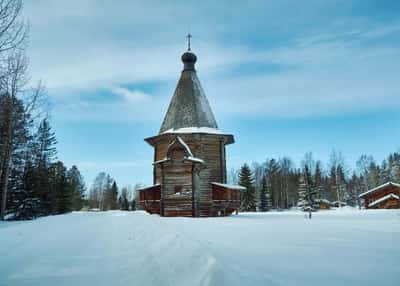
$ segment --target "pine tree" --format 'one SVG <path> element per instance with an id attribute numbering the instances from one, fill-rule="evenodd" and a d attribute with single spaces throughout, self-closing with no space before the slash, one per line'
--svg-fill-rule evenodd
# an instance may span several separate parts
<path id="1" fill-rule="evenodd" d="M 124 187 L 121 192 L 121 194 L 119 198 L 119 203 L 121 211 L 122 210 L 129 210 L 129 204 L 128 195 L 128 191 L 126 187 Z"/>
<path id="2" fill-rule="evenodd" d="M 372 161 L 369 166 L 368 169 L 368 178 L 367 176 L 368 186 L 369 188 L 373 188 L 378 186 L 380 182 L 379 177 L 380 169 L 379 171 L 379 166 L 373 161 Z"/>
<path id="3" fill-rule="evenodd" d="M 38 150 L 36 154 L 38 158 L 36 158 L 38 165 L 42 165 L 47 168 L 52 164 L 56 158 L 57 151 L 56 148 L 57 141 L 54 133 L 47 118 L 46 118 L 41 121 L 36 136 L 36 142 Z"/>
<path id="4" fill-rule="evenodd" d="M 72 211 L 72 201 L 73 195 L 72 190 L 68 182 L 67 177 L 67 169 L 61 161 L 58 161 L 50 166 L 51 186 L 52 186 L 51 193 L 51 198 L 52 214 L 61 214 L 66 213 Z"/>
<path id="5" fill-rule="evenodd" d="M 299 198 L 298 205 L 303 211 L 308 212 L 308 217 L 310 220 L 312 216 L 312 212 L 317 210 L 318 206 L 316 202 L 316 197 L 317 193 L 313 184 L 310 172 L 309 172 L 307 164 L 306 166 L 305 164 L 302 176 L 300 177 L 298 193 L 299 194 Z"/>
<path id="6" fill-rule="evenodd" d="M 323 178 L 320 161 L 317 161 L 316 166 L 315 164 L 314 180 L 315 190 L 317 193 L 317 199 L 321 199 L 321 196 L 323 192 Z"/>
<path id="7" fill-rule="evenodd" d="M 71 189 L 72 197 L 72 209 L 76 211 L 81 210 L 83 206 L 84 202 L 84 198 L 86 190 L 85 184 L 82 176 L 80 172 L 77 167 L 77 166 L 74 165 L 68 170 L 67 175 L 67 180 L 69 185 Z"/>
<path id="8" fill-rule="evenodd" d="M 240 185 L 247 188 L 246 189 L 242 194 L 242 200 L 241 209 L 244 211 L 256 211 L 256 202 L 255 194 L 254 181 L 252 173 L 248 165 L 244 164 L 241 168 L 240 170 L 239 177 L 239 185 Z"/>
<path id="9" fill-rule="evenodd" d="M 342 206 L 342 202 L 347 200 L 348 199 L 348 195 L 346 189 L 346 181 L 344 172 L 343 167 L 341 164 L 339 164 L 336 169 L 336 186 L 337 196 L 338 206 L 340 207 Z"/>
<path id="10" fill-rule="evenodd" d="M 41 215 L 40 205 L 40 201 L 35 192 L 36 188 L 35 186 L 36 182 L 35 169 L 31 162 L 27 160 L 24 170 L 24 175 L 22 180 L 23 184 L 18 190 L 13 197 L 14 201 L 17 202 L 18 206 L 14 214 L 13 219 L 18 220 L 30 220 L 35 218 Z"/>
<path id="11" fill-rule="evenodd" d="M 391 181 L 390 171 L 390 167 L 386 160 L 383 160 L 383 161 L 380 168 L 379 169 L 379 184 L 384 184 L 390 181 Z"/>
<path id="12" fill-rule="evenodd" d="M 40 203 L 41 215 L 46 215 L 56 213 L 57 205 L 56 199 L 57 194 L 54 185 L 54 180 L 52 181 L 54 174 L 54 168 L 53 164 L 56 158 L 56 147 L 57 141 L 47 118 L 45 118 L 40 123 L 37 131 L 34 137 L 33 149 L 34 149 L 35 170 L 33 175 L 35 176 L 35 191 Z"/>
<path id="13" fill-rule="evenodd" d="M 11 191 L 17 191 L 15 184 L 18 184 L 17 178 L 22 178 L 23 174 L 24 159 L 25 149 L 30 139 L 29 130 L 31 122 L 28 114 L 26 114 L 23 102 L 15 97 L 7 93 L 0 95 L 0 195 L 0 220 L 4 219 L 4 216 L 8 213 L 15 211 L 18 206 L 18 202 L 13 199 L 12 196 Z"/>
<path id="14" fill-rule="evenodd" d="M 270 196 L 271 203 L 274 209 L 275 208 L 279 208 L 283 206 L 282 202 L 284 201 L 283 196 L 283 194 L 281 190 L 280 169 L 279 165 L 275 159 L 271 159 L 266 161 L 265 173 L 267 181 L 267 186 Z"/>
<path id="15" fill-rule="evenodd" d="M 262 186 L 260 192 L 260 206 L 259 210 L 262 212 L 268 211 L 268 207 L 267 186 L 265 175 L 262 180 Z"/>
<path id="16" fill-rule="evenodd" d="M 289 195 L 290 181 L 292 165 L 292 161 L 288 158 L 284 157 L 279 160 L 279 172 L 281 184 L 281 193 L 283 197 L 283 204 L 281 207 L 286 209 L 289 208 Z"/>
<path id="17" fill-rule="evenodd" d="M 118 209 L 118 205 L 117 201 L 118 197 L 118 188 L 116 182 L 114 181 L 111 186 L 106 192 L 106 197 L 105 202 L 107 211 L 108 210 L 113 210 Z"/>
<path id="18" fill-rule="evenodd" d="M 131 211 L 135 211 L 136 209 L 136 201 L 134 198 L 131 203 Z"/>
<path id="19" fill-rule="evenodd" d="M 354 172 L 349 182 L 349 185 L 347 189 L 348 197 L 347 195 L 346 203 L 351 206 L 359 206 L 359 200 L 358 196 L 361 192 L 362 188 L 362 179 L 358 178 L 356 174 Z"/>
<path id="20" fill-rule="evenodd" d="M 391 170 L 391 180 L 397 183 L 400 183 L 400 157 L 399 159 L 393 162 Z"/>

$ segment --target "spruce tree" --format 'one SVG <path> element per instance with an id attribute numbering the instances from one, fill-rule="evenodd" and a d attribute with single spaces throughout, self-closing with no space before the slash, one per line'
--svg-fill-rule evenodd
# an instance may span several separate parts
<path id="1" fill-rule="evenodd" d="M 129 210 L 129 204 L 128 195 L 128 191 L 126 187 L 124 187 L 121 192 L 121 194 L 119 198 L 119 203 L 121 211 L 122 210 Z"/>
<path id="2" fill-rule="evenodd" d="M 107 195 L 107 209 L 112 210 L 118 209 L 118 202 L 117 204 L 118 196 L 118 188 L 116 183 L 115 180 L 112 184 L 111 188 L 108 190 Z"/>
<path id="3" fill-rule="evenodd" d="M 347 193 L 349 195 L 345 196 L 347 197 L 346 201 L 347 205 L 353 206 L 359 206 L 359 200 L 358 196 L 361 192 L 362 188 L 362 179 L 358 178 L 356 174 L 354 172 L 348 184 Z"/>
<path id="4" fill-rule="evenodd" d="M 0 195 L 0 220 L 4 218 L 5 215 L 14 211 L 18 208 L 18 202 L 13 198 L 11 192 L 15 192 L 19 190 L 16 184 L 23 185 L 17 181 L 23 177 L 25 150 L 30 139 L 29 129 L 31 122 L 28 114 L 26 114 L 23 102 L 15 97 L 6 93 L 0 95 Z"/>
<path id="5" fill-rule="evenodd" d="M 18 202 L 18 208 L 16 208 L 13 219 L 18 220 L 30 220 L 35 218 L 41 215 L 40 204 L 40 200 L 36 194 L 36 181 L 35 168 L 30 161 L 27 161 L 24 169 L 23 180 L 22 179 L 23 184 L 16 193 L 19 195 L 13 196 L 15 201 Z"/>
<path id="6" fill-rule="evenodd" d="M 102 187 L 100 191 L 101 196 L 100 199 L 100 210 L 104 211 L 107 210 L 111 209 L 111 202 L 110 204 L 111 198 L 111 189 L 113 182 L 113 180 L 109 174 L 106 174 L 104 178 L 102 183 Z"/>
<path id="7" fill-rule="evenodd" d="M 136 209 L 136 200 L 134 199 L 132 199 L 131 206 L 131 211 L 135 211 Z"/>
<path id="8" fill-rule="evenodd" d="M 265 170 L 265 177 L 266 175 L 268 193 L 270 194 L 270 200 L 273 207 L 274 208 L 279 208 L 283 207 L 283 203 L 285 200 L 283 197 L 283 193 L 281 189 L 282 183 L 281 176 L 280 167 L 278 163 L 275 159 L 269 159 L 271 160 L 267 160 Z"/>
<path id="9" fill-rule="evenodd" d="M 337 196 L 338 206 L 340 207 L 342 206 L 342 202 L 347 200 L 348 199 L 348 195 L 346 185 L 346 181 L 343 166 L 340 164 L 339 164 L 336 169 L 336 186 Z"/>
<path id="10" fill-rule="evenodd" d="M 61 214 L 66 213 L 72 211 L 72 201 L 73 195 L 72 190 L 68 182 L 67 177 L 67 169 L 61 161 L 58 161 L 50 166 L 51 182 L 51 198 L 52 214 Z"/>
<path id="11" fill-rule="evenodd" d="M 264 176 L 262 180 L 262 186 L 260 192 L 260 206 L 259 210 L 262 212 L 268 211 L 268 193 L 267 188 L 266 177 Z"/>
<path id="12" fill-rule="evenodd" d="M 57 141 L 54 133 L 47 118 L 46 118 L 41 121 L 36 136 L 37 151 L 36 155 L 37 163 L 45 166 L 43 167 L 49 167 L 56 158 L 57 151 L 56 148 Z"/>
<path id="13" fill-rule="evenodd" d="M 67 174 L 67 178 L 70 189 L 71 187 L 72 199 L 72 209 L 76 211 L 81 210 L 83 206 L 84 202 L 84 198 L 86 190 L 85 184 L 82 176 L 80 172 L 77 167 L 78 166 L 73 165 L 68 171 Z"/>
<path id="14" fill-rule="evenodd" d="M 42 215 L 46 215 L 55 213 L 57 208 L 56 204 L 56 191 L 54 188 L 54 171 L 53 164 L 56 158 L 57 151 L 55 146 L 57 142 L 55 135 L 51 128 L 50 124 L 47 118 L 44 118 L 40 123 L 37 131 L 34 137 L 34 146 L 35 168 L 34 175 L 36 179 L 35 186 L 35 192 L 40 202 L 40 208 L 42 212 Z"/>
<path id="15" fill-rule="evenodd" d="M 314 174 L 314 180 L 315 190 L 317 193 L 317 199 L 321 199 L 321 196 L 323 192 L 323 178 L 320 161 L 317 161 Z"/>
<path id="16" fill-rule="evenodd" d="M 393 182 L 400 183 L 400 158 L 393 162 L 391 170 L 391 179 Z"/>
<path id="17" fill-rule="evenodd" d="M 317 210 L 318 209 L 318 205 L 316 202 L 316 197 L 317 193 L 313 184 L 312 178 L 307 165 L 305 165 L 304 168 L 302 175 L 300 178 L 298 192 L 299 197 L 298 206 L 301 207 L 302 211 L 308 212 L 308 218 L 311 219 L 312 217 L 312 212 Z"/>
<path id="18" fill-rule="evenodd" d="M 239 185 L 246 187 L 246 190 L 242 192 L 242 196 L 241 209 L 244 211 L 256 211 L 256 203 L 255 192 L 253 175 L 248 165 L 244 164 L 241 168 L 240 170 L 239 177 Z"/>
<path id="19" fill-rule="evenodd" d="M 384 184 L 391 181 L 390 167 L 386 160 L 383 160 L 383 161 L 380 168 L 379 169 L 379 184 Z"/>

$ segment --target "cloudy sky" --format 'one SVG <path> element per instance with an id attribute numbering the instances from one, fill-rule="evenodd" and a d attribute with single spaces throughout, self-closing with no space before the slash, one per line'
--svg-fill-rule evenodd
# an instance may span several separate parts
<path id="1" fill-rule="evenodd" d="M 380 162 L 389 152 L 400 151 L 400 1 L 337 0 L 323 1 L 176 1 L 26 0 L 24 12 L 31 25 L 29 53 L 33 81 L 41 79 L 45 82 L 52 105 L 52 123 L 58 138 L 59 158 L 68 165 L 78 164 L 89 186 L 97 172 L 105 171 L 111 174 L 120 185 L 149 184 L 152 180 L 152 149 L 142 139 L 157 134 L 182 68 L 180 57 L 186 48 L 185 35 L 190 31 L 193 36 L 192 47 L 198 58 L 197 71 L 221 130 L 235 134 L 236 143 L 228 147 L 228 167 L 239 167 L 243 162 L 263 161 L 268 157 L 290 156 L 297 164 L 305 152 L 313 151 L 315 157 L 327 162 L 332 149 L 341 150 L 350 168 L 361 154 L 371 154 Z"/>

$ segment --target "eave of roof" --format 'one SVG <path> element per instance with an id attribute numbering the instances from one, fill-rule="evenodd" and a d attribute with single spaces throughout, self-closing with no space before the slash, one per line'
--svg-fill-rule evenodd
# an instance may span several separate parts
<path id="1" fill-rule="evenodd" d="M 221 183 L 215 182 L 211 182 L 211 184 L 217 186 L 228 189 L 234 190 L 245 191 L 246 189 L 247 188 L 239 185 L 233 185 Z"/>
<path id="2" fill-rule="evenodd" d="M 162 186 L 159 184 L 154 184 L 156 185 L 146 186 L 136 190 L 137 191 L 146 191 Z"/>
<path id="3" fill-rule="evenodd" d="M 200 130 L 196 131 L 194 129 L 192 130 L 196 132 L 186 132 L 187 130 L 185 127 L 186 130 L 184 130 L 185 132 L 181 132 L 182 130 L 180 129 L 175 130 L 166 132 L 163 133 L 155 136 L 148 137 L 144 139 L 149 145 L 154 146 L 155 146 L 158 141 L 162 138 L 166 136 L 171 136 L 173 139 L 173 136 L 185 135 L 190 134 L 200 134 L 208 136 L 219 136 L 225 143 L 225 145 L 233 144 L 235 142 L 234 137 L 232 134 L 224 133 L 225 132 L 215 133 L 211 133 L 202 131 L 199 127 Z"/>

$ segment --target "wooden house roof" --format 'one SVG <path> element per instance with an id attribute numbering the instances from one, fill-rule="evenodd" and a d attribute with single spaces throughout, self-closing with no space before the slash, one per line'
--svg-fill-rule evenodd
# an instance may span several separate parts
<path id="1" fill-rule="evenodd" d="M 359 197 L 361 198 L 367 195 L 383 189 L 390 186 L 394 186 L 400 188 L 400 184 L 395 183 L 391 182 L 388 182 L 386 183 L 371 189 L 367 191 L 360 194 Z"/>
<path id="2" fill-rule="evenodd" d="M 184 161 L 188 161 L 194 163 L 199 163 L 204 164 L 204 160 L 194 157 L 192 152 L 189 146 L 184 141 L 181 137 L 177 136 L 169 145 L 167 151 L 166 157 L 160 160 L 154 162 L 153 165 L 156 165 L 161 164 L 167 162 L 171 160 L 171 151 L 177 146 L 181 146 L 184 151 L 185 155 L 184 156 Z"/>
<path id="3" fill-rule="evenodd" d="M 225 189 L 234 190 L 245 191 L 246 189 L 246 187 L 239 185 L 233 185 L 221 183 L 215 182 L 211 182 L 211 185 L 214 185 Z"/>
<path id="4" fill-rule="evenodd" d="M 204 127 L 216 130 L 218 129 L 217 124 L 210 106 L 196 73 L 195 66 L 197 59 L 196 55 L 189 50 L 182 55 L 182 61 L 184 64 L 184 68 L 182 72 L 173 96 L 159 132 L 161 134 L 169 130 L 174 130 L 183 128 L 194 127 L 200 128 Z"/>
<path id="5" fill-rule="evenodd" d="M 368 204 L 368 207 L 371 207 L 376 205 L 382 202 L 387 201 L 387 200 L 392 198 L 398 200 L 400 199 L 396 194 L 391 193 L 374 201 Z"/>
<path id="6" fill-rule="evenodd" d="M 138 192 L 147 191 L 154 190 L 156 188 L 160 188 L 161 185 L 159 184 L 154 184 L 156 185 L 145 186 L 135 190 Z"/>

